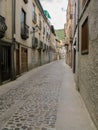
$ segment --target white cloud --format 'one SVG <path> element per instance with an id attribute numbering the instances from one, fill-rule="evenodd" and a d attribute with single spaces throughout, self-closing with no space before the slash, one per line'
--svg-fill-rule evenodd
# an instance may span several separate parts
<path id="1" fill-rule="evenodd" d="M 64 28 L 64 24 L 66 21 L 66 14 L 67 0 L 40 0 L 44 9 L 48 11 L 49 11 L 49 13 L 51 17 L 51 19 L 50 20 L 53 25 L 54 25 L 55 29 L 57 29 Z"/>

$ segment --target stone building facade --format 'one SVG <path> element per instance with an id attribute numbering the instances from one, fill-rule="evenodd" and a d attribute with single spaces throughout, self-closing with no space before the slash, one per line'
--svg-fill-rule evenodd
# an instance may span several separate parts
<path id="1" fill-rule="evenodd" d="M 13 61 L 14 57 L 13 44 L 13 37 L 12 33 L 13 29 L 12 24 L 13 20 L 12 22 L 12 9 L 10 6 L 12 3 L 11 1 L 7 1 L 3 0 L 5 1 L 0 1 L 0 83 L 11 78 L 12 79 L 14 71 L 13 68 L 14 64 Z M 7 15 L 10 14 L 11 14 L 11 15 Z"/>
<path id="2" fill-rule="evenodd" d="M 55 30 L 53 25 L 51 25 L 51 29 L 50 38 L 50 61 L 53 61 L 57 59 L 56 45 L 56 35 Z"/>
<path id="3" fill-rule="evenodd" d="M 64 31 L 65 29 L 66 41 L 67 45 L 66 56 L 66 63 L 72 67 L 72 22 L 73 16 L 72 18 L 73 13 L 72 15 L 73 11 L 72 13 L 73 5 L 73 0 L 68 0 L 68 3 L 66 17 L 66 25 Z"/>
<path id="4" fill-rule="evenodd" d="M 44 14 L 43 8 L 42 7 L 39 1 L 34 1 L 33 4 L 33 18 L 34 16 L 33 22 L 33 26 L 32 24 L 33 30 L 31 31 L 33 31 L 32 35 L 33 49 L 33 59 L 32 57 L 33 63 L 33 67 L 35 67 L 41 65 L 42 65 L 49 62 L 49 52 L 50 40 L 51 26 L 48 20 Z M 36 20 L 35 22 L 35 18 L 36 16 Z"/>
<path id="5" fill-rule="evenodd" d="M 87 0 L 84 1 L 86 2 L 82 3 L 82 1 L 79 3 L 80 13 L 79 15 L 81 19 L 79 25 L 79 60 L 79 86 L 80 92 L 83 98 L 90 113 L 92 117 L 98 128 L 98 30 L 98 1 L 94 0 L 93 1 Z M 83 46 L 83 42 L 87 45 L 85 46 L 84 44 Z M 82 30 L 82 35 L 81 33 Z M 84 36 L 83 34 L 84 32 Z"/>
<path id="6" fill-rule="evenodd" d="M 79 5 L 78 0 L 73 0 L 73 15 L 72 30 L 72 35 L 73 39 L 72 44 L 72 70 L 74 74 L 75 72 L 75 80 L 77 84 L 78 87 L 78 79 L 79 81 L 78 77 L 79 73 L 78 75 L 79 70 L 78 72 L 78 68 L 79 62 L 78 64 L 79 59 L 78 61 L 79 56 L 78 58 L 79 54 L 79 23 L 78 25 L 79 17 L 79 12 L 78 14 L 79 10 Z M 77 91 L 79 89 L 77 86 Z"/>
<path id="7" fill-rule="evenodd" d="M 73 57 L 73 64 L 74 62 L 76 63 L 75 68 L 75 72 L 74 70 L 76 82 L 77 87 L 80 92 L 88 110 L 91 116 L 97 127 L 98 129 L 98 30 L 98 1 L 94 0 L 93 1 L 89 0 L 81 0 L 83 1 L 74 0 L 74 5 L 73 12 L 75 12 L 75 5 L 78 18 L 75 18 L 75 15 L 72 16 L 78 21 L 73 30 L 74 30 L 73 37 L 73 50 L 75 46 L 76 51 L 76 55 L 74 59 Z M 72 66 L 73 66 L 74 69 L 74 63 Z M 73 56 L 74 58 L 74 55 Z"/>
<path id="8" fill-rule="evenodd" d="M 0 0 L 0 84 L 8 80 L 13 80 L 19 75 L 33 68 L 50 62 L 50 48 L 50 41 L 51 27 L 50 23 L 48 19 L 44 14 L 44 11 L 39 0 Z"/>

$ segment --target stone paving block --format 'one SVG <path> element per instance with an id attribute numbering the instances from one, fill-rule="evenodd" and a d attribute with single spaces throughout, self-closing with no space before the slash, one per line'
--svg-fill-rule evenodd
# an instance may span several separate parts
<path id="1" fill-rule="evenodd" d="M 65 68 L 60 64 L 62 63 L 56 64 L 56 61 L 55 64 L 52 64 L 49 66 L 42 67 L 37 70 L 36 69 L 36 73 L 32 73 L 35 71 L 28 72 L 25 76 L 20 77 L 17 81 L 18 81 L 17 86 L 16 84 L 8 89 L 8 87 L 6 92 L 1 94 L 1 90 L 0 93 L 0 130 L 55 130 L 57 118 L 58 108 L 59 100 L 59 96 L 61 91 L 62 81 L 65 72 Z M 68 77 L 68 81 L 66 81 L 68 84 L 69 79 Z M 58 129 L 61 130 L 63 129 Z"/>

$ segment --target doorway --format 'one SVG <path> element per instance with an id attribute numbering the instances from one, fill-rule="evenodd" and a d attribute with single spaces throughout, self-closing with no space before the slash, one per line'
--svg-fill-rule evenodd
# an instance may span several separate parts
<path id="1" fill-rule="evenodd" d="M 10 79 L 11 67 L 11 52 L 10 47 L 6 46 L 1 46 L 1 80 L 2 82 L 7 80 Z"/>
<path id="2" fill-rule="evenodd" d="M 74 58 L 73 63 L 74 61 L 73 68 L 73 73 L 77 72 L 76 71 L 76 49 L 74 47 Z"/>
<path id="3" fill-rule="evenodd" d="M 19 49 L 17 49 L 16 52 L 16 75 L 19 75 L 20 73 L 20 66 L 19 53 Z"/>

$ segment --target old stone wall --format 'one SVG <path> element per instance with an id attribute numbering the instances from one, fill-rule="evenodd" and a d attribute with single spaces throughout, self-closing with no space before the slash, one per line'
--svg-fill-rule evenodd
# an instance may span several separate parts
<path id="1" fill-rule="evenodd" d="M 79 86 L 80 92 L 90 113 L 92 118 L 94 121 L 97 127 L 98 127 L 98 1 L 96 0 L 91 0 L 85 10 L 80 22 L 80 37 L 79 42 L 80 47 L 79 62 Z M 86 18 L 87 17 L 88 17 L 89 29 L 89 53 L 84 55 L 81 54 L 81 27 Z"/>

